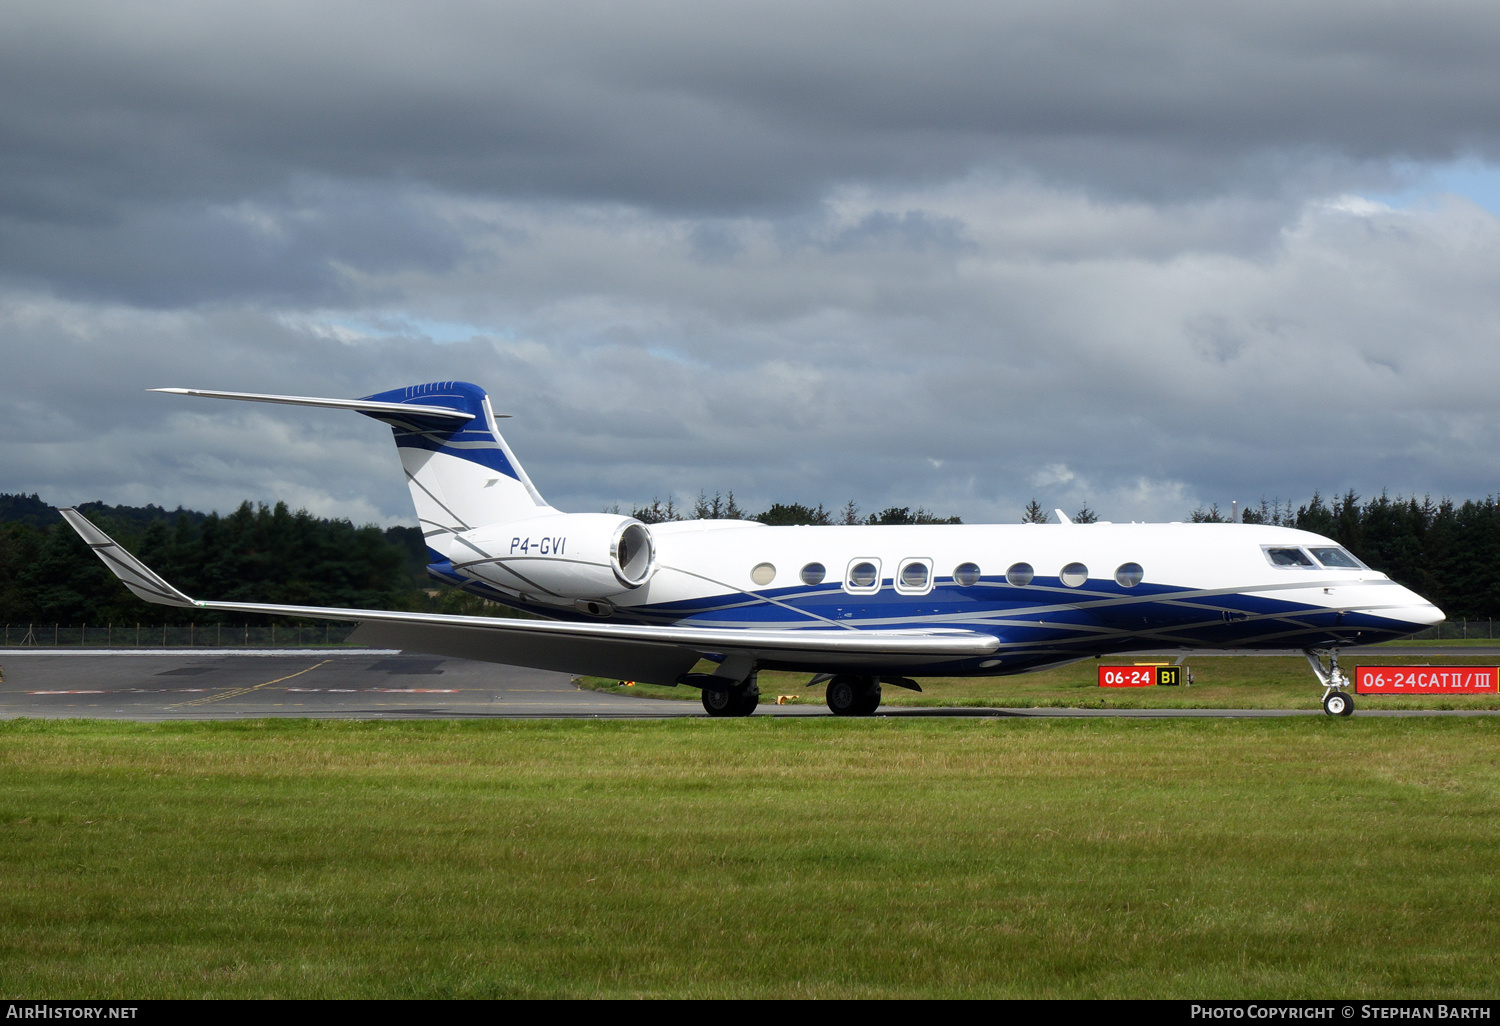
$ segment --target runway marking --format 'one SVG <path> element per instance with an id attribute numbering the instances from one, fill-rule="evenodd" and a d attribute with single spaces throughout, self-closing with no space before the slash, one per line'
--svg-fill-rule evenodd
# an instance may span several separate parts
<path id="1" fill-rule="evenodd" d="M 283 690 L 292 693 L 412 693 L 435 694 L 452 694 L 457 693 L 463 689 L 409 688 L 391 688 L 375 687 L 359 689 L 337 688 L 310 688 L 290 687 Z"/>
<path id="2" fill-rule="evenodd" d="M 254 686 L 235 689 L 220 695 L 215 695 L 193 700 L 183 703 L 175 703 L 168 708 L 176 706 L 195 706 L 223 700 L 230 698 L 239 697 L 264 687 L 300 676 L 333 660 L 325 659 L 305 669 L 283 677 Z"/>
<path id="3" fill-rule="evenodd" d="M 34 691 L 24 692 L 28 695 L 63 695 L 86 694 L 154 694 L 177 693 L 203 693 L 212 689 L 206 688 L 174 688 L 152 689 L 128 688 L 113 690 L 70 690 L 48 691 Z"/>

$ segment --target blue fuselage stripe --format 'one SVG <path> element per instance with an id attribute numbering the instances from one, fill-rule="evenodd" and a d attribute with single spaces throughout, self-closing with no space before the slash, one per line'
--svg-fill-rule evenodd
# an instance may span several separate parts
<path id="1" fill-rule="evenodd" d="M 850 595 L 837 586 L 767 590 L 771 603 L 754 594 L 715 595 L 698 601 L 617 608 L 610 621 L 636 624 L 714 627 L 891 630 L 927 630 L 946 627 L 991 634 L 1001 639 L 1001 668 L 985 658 L 936 662 L 930 673 L 1005 673 L 1091 655 L 1176 647 L 1302 648 L 1358 640 L 1365 643 L 1410 635 L 1418 626 L 1369 613 L 1340 611 L 1252 594 L 1211 594 L 1159 585 L 1128 590 L 1106 587 L 1060 595 L 1052 583 L 1038 578 L 1030 587 L 940 585 L 924 596 L 902 595 L 888 588 L 871 595 Z M 599 622 L 600 618 L 575 609 L 525 601 L 454 573 L 450 563 L 436 563 L 428 568 L 433 577 L 500 603 L 555 619 Z"/>

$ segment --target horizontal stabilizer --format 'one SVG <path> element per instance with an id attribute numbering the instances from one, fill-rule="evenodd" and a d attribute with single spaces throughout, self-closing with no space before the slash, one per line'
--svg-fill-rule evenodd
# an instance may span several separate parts
<path id="1" fill-rule="evenodd" d="M 362 399 L 353 400 L 178 388 L 157 388 L 150 390 L 172 394 L 348 410 L 367 414 L 382 419 L 392 417 L 409 418 L 416 414 L 427 420 L 446 422 L 454 427 L 474 420 L 474 413 L 448 407 L 377 401 Z"/>
<path id="2" fill-rule="evenodd" d="M 552 511 L 520 466 L 497 428 L 497 417 L 484 390 L 469 382 L 447 381 L 401 387 L 355 399 L 345 399 L 178 388 L 152 389 L 162 393 L 352 411 L 390 426 L 427 547 L 448 558 L 456 537 L 477 527 L 523 519 Z"/>
<path id="3" fill-rule="evenodd" d="M 194 601 L 174 587 L 147 567 L 73 508 L 59 510 L 64 518 L 118 578 L 136 595 L 147 602 L 180 607 L 194 607 Z"/>

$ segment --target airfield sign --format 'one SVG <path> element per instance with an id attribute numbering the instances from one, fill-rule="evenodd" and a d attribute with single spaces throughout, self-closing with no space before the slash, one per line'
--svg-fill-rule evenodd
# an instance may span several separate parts
<path id="1" fill-rule="evenodd" d="M 1179 684 L 1181 667 L 1169 665 L 1143 664 L 1126 666 L 1122 665 L 1113 666 L 1099 665 L 1098 670 L 1099 687 L 1123 687 L 1174 686 Z"/>
<path id="2" fill-rule="evenodd" d="M 1355 672 L 1356 694 L 1418 695 L 1445 694 L 1497 694 L 1497 678 L 1500 674 L 1496 667 L 1467 666 L 1358 666 Z"/>

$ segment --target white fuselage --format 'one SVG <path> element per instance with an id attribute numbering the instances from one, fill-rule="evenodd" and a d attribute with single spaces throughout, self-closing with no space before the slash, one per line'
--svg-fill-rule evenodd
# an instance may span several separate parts
<path id="1" fill-rule="evenodd" d="M 953 627 L 996 634 L 1003 643 L 993 658 L 945 662 L 948 673 L 1004 673 L 1095 654 L 1175 646 L 1300 648 L 1406 636 L 1442 619 L 1441 611 L 1384 574 L 1359 565 L 1327 538 L 1289 528 L 1233 524 L 1070 524 L 769 527 L 741 521 L 686 521 L 649 526 L 655 554 L 644 584 L 604 589 L 592 610 L 575 596 L 542 595 L 516 586 L 510 572 L 485 571 L 470 580 L 495 598 L 552 616 L 592 616 L 615 622 L 779 629 L 901 629 Z M 513 553 L 514 537 L 528 537 L 525 520 L 506 525 L 494 560 L 476 560 L 473 569 L 505 563 L 534 579 L 550 560 L 569 560 L 565 551 Z M 1312 552 L 1350 565 L 1324 565 Z"/>

